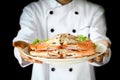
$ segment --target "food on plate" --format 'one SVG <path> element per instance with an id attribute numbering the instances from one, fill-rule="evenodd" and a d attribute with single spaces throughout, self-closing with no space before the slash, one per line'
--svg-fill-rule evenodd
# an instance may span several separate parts
<path id="1" fill-rule="evenodd" d="M 60 58 L 58 59 L 69 58 L 80 58 L 93 55 L 96 53 L 95 48 L 96 45 L 92 42 L 93 41 L 89 39 L 85 36 L 81 35 L 78 35 L 76 36 L 71 34 L 65 33 L 61 33 L 63 34 L 58 34 L 50 38 L 45 40 L 41 40 L 37 39 L 30 44 L 28 44 L 28 51 L 29 55 L 37 57 L 46 58 L 50 58 L 54 59 L 53 58 L 57 59 Z"/>

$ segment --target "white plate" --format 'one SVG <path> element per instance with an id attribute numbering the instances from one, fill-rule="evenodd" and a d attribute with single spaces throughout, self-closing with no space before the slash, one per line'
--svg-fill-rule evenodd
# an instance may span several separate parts
<path id="1" fill-rule="evenodd" d="M 106 50 L 107 49 L 105 45 L 98 43 L 94 43 L 97 45 L 96 50 L 96 54 L 88 57 L 79 58 L 75 58 L 63 59 L 50 59 L 44 58 L 36 57 L 29 55 L 28 51 L 27 53 L 27 48 L 23 49 L 23 54 L 30 57 L 35 59 L 38 60 L 39 60 L 45 63 L 50 64 L 71 64 L 78 63 L 82 62 L 87 61 L 90 59 L 94 58 L 104 53 Z M 97 52 L 100 52 L 98 55 Z"/>

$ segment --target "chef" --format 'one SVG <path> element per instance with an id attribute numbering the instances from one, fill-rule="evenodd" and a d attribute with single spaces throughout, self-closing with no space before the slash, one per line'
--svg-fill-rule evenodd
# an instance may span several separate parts
<path id="1" fill-rule="evenodd" d="M 14 54 L 16 58 L 21 66 L 22 67 L 26 67 L 32 64 L 33 64 L 33 66 L 31 80 L 95 80 L 94 70 L 94 66 L 101 66 L 109 62 L 111 56 L 110 47 L 111 42 L 107 36 L 106 35 L 106 30 L 107 32 L 104 16 L 104 10 L 100 5 L 94 4 L 85 0 L 38 0 L 38 1 L 30 3 L 25 7 L 24 8 L 20 18 L 20 25 L 21 29 L 19 30 L 17 35 L 13 40 L 13 42 L 18 41 L 20 40 L 25 42 L 30 43 L 35 39 L 37 38 L 42 39 L 46 39 L 51 37 L 57 34 L 62 33 L 69 33 L 74 35 L 78 35 L 81 34 L 87 36 L 93 41 L 95 42 L 99 42 L 103 44 L 108 48 L 105 54 L 88 61 L 82 63 L 72 64 L 66 64 L 64 65 L 60 64 L 56 65 L 52 64 L 50 65 L 43 62 L 43 63 L 40 62 L 26 57 L 28 56 L 21 57 L 19 52 L 17 48 L 14 48 Z"/>

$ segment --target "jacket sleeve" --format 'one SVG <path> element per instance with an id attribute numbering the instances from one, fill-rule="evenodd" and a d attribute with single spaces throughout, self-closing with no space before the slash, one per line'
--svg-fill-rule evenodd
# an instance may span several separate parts
<path id="1" fill-rule="evenodd" d="M 95 11 L 93 8 L 92 18 L 90 19 L 91 21 L 90 25 L 90 29 L 89 33 L 90 35 L 90 39 L 95 42 L 101 40 L 105 40 L 109 42 L 111 46 L 111 42 L 109 38 L 108 38 L 106 34 L 107 30 L 105 18 L 104 14 L 104 10 L 100 5 Z M 109 62 L 109 61 L 111 57 L 111 50 L 109 47 L 109 56 L 104 58 L 104 59 L 102 63 L 89 63 L 95 66 L 101 66 Z"/>
<path id="2" fill-rule="evenodd" d="M 19 40 L 27 42 L 27 43 L 31 43 L 33 40 L 33 39 L 37 38 L 37 33 L 36 26 L 34 22 L 35 22 L 34 19 L 34 15 L 32 10 L 31 7 L 26 7 L 23 9 L 23 13 L 21 14 L 20 21 L 20 31 L 19 29 L 17 36 L 13 39 L 13 43 L 15 41 L 19 41 Z M 14 54 L 16 58 L 22 67 L 28 66 L 30 64 L 32 63 L 25 62 L 20 56 L 19 52 L 15 47 L 14 49 Z"/>

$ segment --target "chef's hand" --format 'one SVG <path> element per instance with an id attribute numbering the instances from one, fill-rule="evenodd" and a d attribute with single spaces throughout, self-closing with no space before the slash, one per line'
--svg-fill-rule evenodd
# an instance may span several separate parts
<path id="1" fill-rule="evenodd" d="M 42 61 L 36 60 L 31 57 L 27 56 L 28 55 L 23 54 L 22 50 L 30 44 L 23 41 L 16 41 L 15 43 L 14 41 L 12 45 L 17 48 L 18 48 L 21 56 L 23 60 L 27 61 L 25 62 L 38 63 L 42 63 Z"/>
<path id="2" fill-rule="evenodd" d="M 93 59 L 88 60 L 88 62 L 92 62 L 90 63 L 95 62 L 101 63 L 102 61 L 103 63 L 103 58 L 106 57 L 110 56 L 109 55 L 109 50 L 107 49 L 102 55 L 98 56 Z M 103 44 L 108 48 L 110 48 L 110 45 L 107 41 L 103 40 L 98 40 L 100 41 L 96 41 Z"/>
<path id="3" fill-rule="evenodd" d="M 42 61 L 34 59 L 34 58 L 27 56 L 22 53 L 20 53 L 20 54 L 23 60 L 24 58 L 24 61 L 34 63 L 40 63 L 41 65 Z"/>

